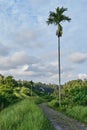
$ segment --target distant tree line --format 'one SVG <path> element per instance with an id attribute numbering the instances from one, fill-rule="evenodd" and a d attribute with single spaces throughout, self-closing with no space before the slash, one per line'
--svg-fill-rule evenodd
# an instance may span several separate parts
<path id="1" fill-rule="evenodd" d="M 0 76 L 0 109 L 2 109 L 7 106 L 21 100 L 22 99 L 23 99 L 28 96 L 37 96 L 35 95 L 42 96 L 51 94 L 54 90 L 54 86 L 56 85 L 41 83 L 42 82 L 34 83 L 33 81 L 19 80 L 15 80 L 13 76 L 9 75 L 10 76 L 3 76 L 1 73 Z"/>

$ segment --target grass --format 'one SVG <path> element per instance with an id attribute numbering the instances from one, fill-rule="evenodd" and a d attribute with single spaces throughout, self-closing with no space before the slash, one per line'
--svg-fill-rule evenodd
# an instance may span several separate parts
<path id="1" fill-rule="evenodd" d="M 34 100 L 35 104 L 40 104 L 46 102 L 42 97 L 36 96 L 37 97 L 33 97 L 33 102 Z"/>
<path id="2" fill-rule="evenodd" d="M 48 120 L 42 112 L 32 101 L 32 103 L 28 100 L 30 99 L 26 99 L 22 101 L 7 108 L 0 112 L 0 130 L 54 130 L 53 126 L 51 126 L 50 122 Z"/>
<path id="3" fill-rule="evenodd" d="M 66 114 L 74 118 L 75 119 L 80 120 L 78 121 L 83 122 L 87 124 L 87 107 L 81 106 L 75 106 L 71 108 L 67 108 L 66 110 Z"/>

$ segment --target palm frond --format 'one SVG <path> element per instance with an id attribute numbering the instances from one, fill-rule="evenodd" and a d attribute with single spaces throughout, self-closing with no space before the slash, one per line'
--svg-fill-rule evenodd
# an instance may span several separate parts
<path id="1" fill-rule="evenodd" d="M 61 7 L 62 8 L 57 7 L 56 9 L 56 13 L 63 14 L 66 10 L 67 12 L 67 8 Z"/>
<path id="2" fill-rule="evenodd" d="M 66 21 L 70 22 L 71 20 L 72 19 L 67 16 L 63 15 L 61 15 L 60 20 L 60 22 Z"/>
<path id="3" fill-rule="evenodd" d="M 64 21 L 68 21 L 68 22 L 72 19 L 70 18 L 69 17 L 64 15 L 63 13 L 68 10 L 66 9 L 68 8 L 60 7 L 62 8 L 57 7 L 55 12 L 50 11 L 49 17 L 47 21 L 48 26 L 50 24 L 58 25 L 62 22 Z"/>
<path id="4" fill-rule="evenodd" d="M 50 24 L 54 24 L 52 23 L 56 24 L 56 22 L 55 18 L 57 17 L 55 12 L 50 11 L 49 17 L 47 21 L 46 21 L 48 25 Z"/>
<path id="5" fill-rule="evenodd" d="M 51 24 L 55 23 L 54 22 L 54 19 L 50 18 L 49 17 L 47 21 L 46 21 L 48 25 Z"/>
<path id="6" fill-rule="evenodd" d="M 56 13 L 51 11 L 50 12 L 49 18 L 50 17 L 56 17 Z"/>

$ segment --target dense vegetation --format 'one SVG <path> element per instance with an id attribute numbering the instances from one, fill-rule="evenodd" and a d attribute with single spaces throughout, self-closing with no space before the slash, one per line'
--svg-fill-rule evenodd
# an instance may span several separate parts
<path id="1" fill-rule="evenodd" d="M 36 83 L 35 83 L 32 81 L 18 80 L 18 81 L 13 78 L 13 76 L 6 76 L 0 75 L 0 115 L 1 121 L 0 124 L 6 123 L 8 114 L 7 114 L 3 112 L 7 111 L 9 112 L 6 112 L 10 114 L 10 110 L 15 107 L 15 112 L 11 112 L 14 113 L 15 113 L 17 109 L 16 104 L 16 103 L 20 101 L 25 99 L 28 98 L 28 100 L 32 102 L 32 97 L 34 101 L 34 104 L 36 104 L 44 102 L 49 102 L 49 106 L 53 107 L 54 109 L 59 110 L 68 115 L 83 122 L 87 123 L 87 80 L 73 80 L 68 82 L 61 86 L 61 96 L 62 94 L 61 103 L 62 103 L 61 107 L 59 107 L 58 98 L 58 87 L 57 85 L 49 84 L 44 84 L 40 82 Z M 23 111 L 26 111 L 25 113 L 27 113 L 26 108 L 23 107 L 24 102 L 22 102 L 23 104 L 17 106 L 22 106 L 21 109 L 26 109 L 26 110 Z M 31 104 L 30 102 L 25 101 L 26 103 Z M 9 105 L 11 106 L 5 109 L 4 108 L 8 106 L 10 106 Z M 20 130 L 22 130 L 21 127 Z M 30 104 L 29 107 L 31 106 Z M 6 122 L 5 122 L 2 121 L 6 121 Z M 15 102 L 15 106 L 14 104 Z M 4 130 L 4 128 L 2 129 Z M 10 128 L 8 129 L 10 130 Z M 1 118 L 2 117 L 4 118 Z"/>
<path id="2" fill-rule="evenodd" d="M 87 80 L 82 80 L 84 81 L 80 80 L 74 80 L 67 82 L 64 86 L 62 90 L 62 104 L 65 105 L 70 105 L 74 106 L 77 105 L 81 105 L 86 106 L 87 104 Z"/>
<path id="3" fill-rule="evenodd" d="M 13 76 L 6 76 L 0 75 L 0 130 L 2 129 L 5 130 L 41 130 L 46 130 L 51 129 L 49 130 L 54 130 L 54 128 L 53 128 L 48 120 L 37 106 L 38 103 L 47 102 L 45 101 L 50 101 L 53 97 L 51 94 L 53 93 L 54 89 L 53 87 L 56 85 L 54 85 L 49 84 L 49 85 L 38 82 L 39 83 L 35 83 L 32 81 L 18 80 L 15 80 Z"/>
<path id="4" fill-rule="evenodd" d="M 39 96 L 48 100 L 49 98 L 50 96 L 51 98 L 51 93 L 54 91 L 53 86 L 54 85 L 48 84 L 50 85 L 39 83 L 41 82 L 35 83 L 32 81 L 18 80 L 18 81 L 13 78 L 15 77 L 11 76 L 8 76 L 6 77 L 2 75 L 0 75 L 0 110 L 1 110 L 7 106 L 19 101 L 27 97 L 34 96 Z"/>
<path id="5" fill-rule="evenodd" d="M 54 129 L 51 125 L 47 118 L 44 115 L 41 110 L 37 107 L 33 101 L 31 101 L 33 102 L 29 101 L 29 99 L 26 99 L 18 103 L 7 108 L 0 112 L 0 130 L 54 130 Z"/>
<path id="6" fill-rule="evenodd" d="M 59 110 L 68 115 L 74 118 L 79 120 L 80 121 L 87 123 L 87 82 L 86 78 L 85 80 L 81 80 L 79 79 L 77 80 L 73 80 L 68 82 L 63 85 L 61 92 L 62 97 L 61 101 L 62 103 L 61 107 L 57 106 L 59 105 L 58 102 L 58 98 L 56 98 L 49 103 L 49 105 L 55 109 Z"/>

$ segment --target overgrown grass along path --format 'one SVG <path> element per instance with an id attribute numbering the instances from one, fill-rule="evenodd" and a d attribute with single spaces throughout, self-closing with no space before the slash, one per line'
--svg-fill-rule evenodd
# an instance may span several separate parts
<path id="1" fill-rule="evenodd" d="M 56 129 L 57 130 L 87 130 L 87 125 L 85 125 L 74 120 L 66 116 L 61 113 L 50 108 L 45 104 L 44 103 L 39 105 L 40 107 L 47 116 L 48 118 L 52 123 Z M 48 130 L 50 130 L 49 128 Z"/>
<path id="2" fill-rule="evenodd" d="M 27 100 L 24 100 L 16 104 L 5 109 L 0 112 L 0 130 L 54 130 L 53 126 L 52 126 L 48 120 L 44 115 L 40 109 L 32 102 L 29 101 L 29 99 L 25 99 Z"/>

